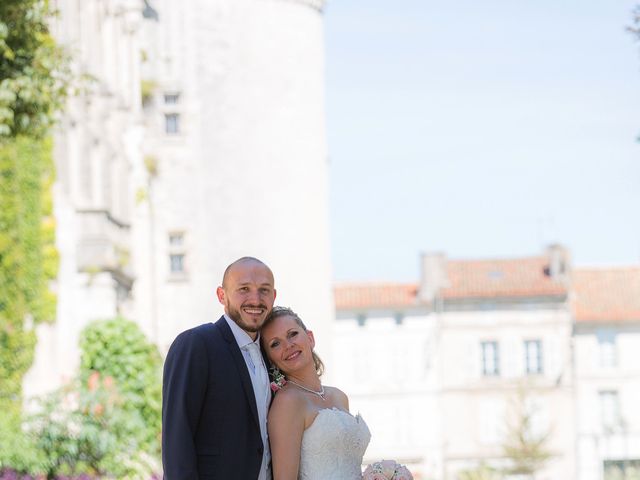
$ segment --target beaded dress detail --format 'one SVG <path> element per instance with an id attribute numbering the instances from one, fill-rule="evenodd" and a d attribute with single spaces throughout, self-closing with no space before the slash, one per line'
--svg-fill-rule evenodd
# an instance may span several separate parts
<path id="1" fill-rule="evenodd" d="M 361 480 L 362 474 L 361 466 L 363 457 L 371 437 L 370 431 L 360 415 L 354 416 L 347 412 L 336 408 L 327 408 L 319 411 L 314 421 L 304 432 L 302 442 L 299 475 L 299 480 Z"/>

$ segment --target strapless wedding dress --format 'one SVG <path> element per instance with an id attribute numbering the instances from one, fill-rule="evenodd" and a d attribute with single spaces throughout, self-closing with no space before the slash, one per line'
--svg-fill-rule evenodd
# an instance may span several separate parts
<path id="1" fill-rule="evenodd" d="M 361 469 L 362 459 L 371 437 L 369 429 L 362 418 L 336 408 L 328 408 L 320 410 L 314 421 L 304 432 L 302 442 L 299 475 L 299 480 L 361 480 Z"/>

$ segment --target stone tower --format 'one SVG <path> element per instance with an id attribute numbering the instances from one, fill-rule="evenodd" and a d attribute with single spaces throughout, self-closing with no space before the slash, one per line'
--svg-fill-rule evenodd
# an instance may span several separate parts
<path id="1" fill-rule="evenodd" d="M 55 211 L 58 224 L 57 244 L 61 259 L 57 285 L 59 314 L 55 326 L 39 326 L 36 361 L 25 381 L 26 396 L 46 391 L 72 375 L 78 363 L 77 335 L 90 321 L 121 315 L 134 319 L 164 352 L 177 333 L 194 325 L 216 320 L 223 310 L 214 296 L 225 266 L 246 254 L 263 259 L 275 272 L 278 304 L 292 306 L 314 330 L 329 354 L 328 333 L 333 316 L 328 227 L 327 158 L 324 121 L 323 2 L 308 0 L 53 0 L 52 7 L 60 11 L 52 30 L 73 56 L 72 70 L 92 79 L 79 96 L 72 97 L 55 139 L 58 180 L 55 190 Z"/>
<path id="2" fill-rule="evenodd" d="M 147 5 L 145 11 L 142 80 L 147 89 L 144 106 L 146 130 L 143 146 L 145 162 L 135 177 L 145 200 L 138 203 L 134 225 L 136 276 L 133 293 L 137 317 L 150 336 L 165 350 L 178 332 L 192 326 L 217 319 L 222 310 L 214 294 L 226 266 L 239 257 L 249 255 L 263 259 L 274 271 L 278 296 L 276 303 L 293 307 L 321 337 L 326 337 L 333 314 L 328 226 L 327 152 L 325 143 L 323 30 L 322 1 L 296 0 L 158 0 Z"/>

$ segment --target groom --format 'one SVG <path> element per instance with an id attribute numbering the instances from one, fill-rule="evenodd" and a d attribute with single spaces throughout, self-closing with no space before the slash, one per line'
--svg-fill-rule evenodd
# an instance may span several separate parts
<path id="1" fill-rule="evenodd" d="M 266 418 L 271 397 L 266 367 L 259 348 L 259 330 L 272 307 L 276 296 L 273 273 L 264 263 L 254 257 L 243 257 L 230 264 L 225 271 L 221 287 L 217 287 L 217 297 L 224 306 L 224 314 L 217 322 L 205 324 L 183 332 L 173 342 L 165 359 L 163 383 L 162 428 L 162 455 L 165 480 L 217 479 L 270 480 L 270 453 L 267 439 Z"/>

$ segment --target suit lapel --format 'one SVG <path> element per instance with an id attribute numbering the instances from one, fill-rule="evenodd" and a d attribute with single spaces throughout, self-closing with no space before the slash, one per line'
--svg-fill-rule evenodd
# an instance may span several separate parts
<path id="1" fill-rule="evenodd" d="M 249 372 L 242 353 L 224 316 L 216 322 L 216 326 L 218 327 L 227 343 L 232 358 L 239 373 L 240 379 L 253 415 L 254 420 L 259 429 L 260 428 L 255 396 Z"/>

